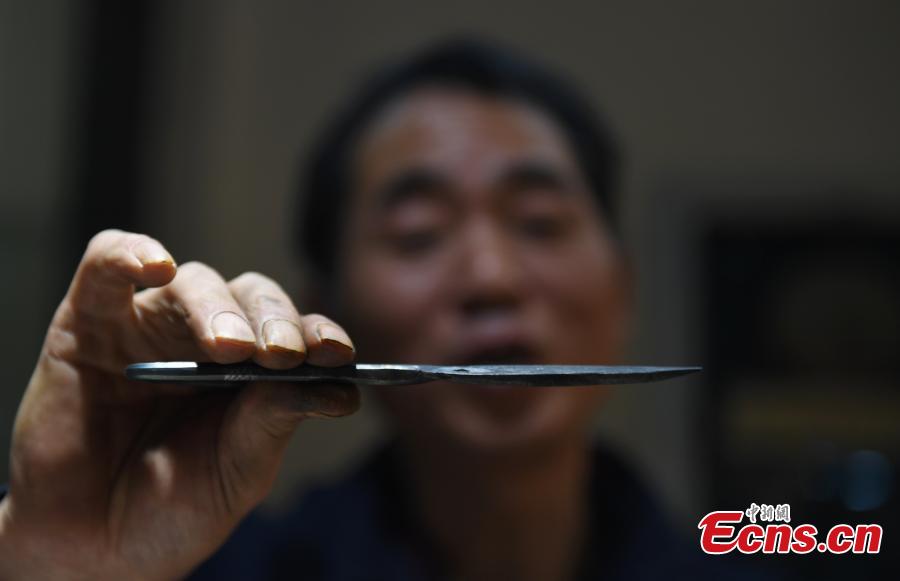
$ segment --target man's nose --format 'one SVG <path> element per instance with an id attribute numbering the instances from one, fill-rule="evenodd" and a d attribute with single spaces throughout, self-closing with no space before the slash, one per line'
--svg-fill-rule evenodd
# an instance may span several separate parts
<path id="1" fill-rule="evenodd" d="M 525 292 L 524 269 L 514 243 L 499 226 L 488 222 L 474 224 L 468 234 L 465 246 L 466 250 L 459 274 L 464 292 L 464 306 L 470 311 L 480 311 L 484 309 L 510 308 L 516 306 L 521 300 Z"/>

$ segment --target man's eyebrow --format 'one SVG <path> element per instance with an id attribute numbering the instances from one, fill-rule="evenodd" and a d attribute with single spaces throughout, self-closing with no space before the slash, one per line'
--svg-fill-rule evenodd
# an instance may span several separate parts
<path id="1" fill-rule="evenodd" d="M 504 171 L 499 181 L 505 188 L 515 191 L 525 190 L 531 188 L 543 188 L 549 191 L 563 193 L 569 191 L 572 185 L 572 179 L 561 169 L 550 163 L 540 160 L 524 160 L 514 164 Z"/>
<path id="2" fill-rule="evenodd" d="M 390 179 L 375 192 L 376 205 L 380 211 L 387 211 L 403 203 L 413 199 L 444 199 L 449 188 L 447 180 L 437 172 L 426 168 L 418 167 L 402 171 Z"/>

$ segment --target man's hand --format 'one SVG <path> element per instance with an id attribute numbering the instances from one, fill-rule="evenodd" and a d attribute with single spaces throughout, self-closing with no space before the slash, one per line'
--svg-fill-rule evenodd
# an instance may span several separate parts
<path id="1" fill-rule="evenodd" d="M 254 384 L 238 392 L 204 392 L 181 385 L 140 383 L 127 381 L 122 372 L 129 363 L 158 360 L 204 360 L 227 364 L 251 358 L 265 367 L 286 368 L 303 363 L 330 366 L 350 363 L 355 355 L 350 339 L 340 327 L 322 315 L 301 315 L 279 284 L 257 273 L 247 273 L 227 282 L 213 269 L 197 262 L 177 266 L 162 245 L 145 235 L 106 230 L 92 239 L 68 291 L 52 320 L 36 367 L 18 411 L 13 435 L 10 492 L 0 504 L 0 579 L 169 579 L 186 574 L 221 545 L 243 516 L 266 496 L 276 475 L 291 434 L 302 419 L 313 416 L 340 416 L 354 412 L 360 403 L 355 386 Z"/>

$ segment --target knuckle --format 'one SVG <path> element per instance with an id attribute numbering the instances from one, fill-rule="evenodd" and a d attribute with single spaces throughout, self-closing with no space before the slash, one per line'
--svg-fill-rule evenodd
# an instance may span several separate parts
<path id="1" fill-rule="evenodd" d="M 262 309 L 270 308 L 271 309 L 281 310 L 289 304 L 283 299 L 283 298 L 269 294 L 262 293 L 255 296 L 254 297 L 252 302 L 255 307 Z"/>
<path id="2" fill-rule="evenodd" d="M 86 255 L 92 255 L 107 247 L 116 240 L 121 238 L 124 233 L 123 231 L 116 229 L 105 229 L 93 235 L 87 245 Z"/>
<path id="3" fill-rule="evenodd" d="M 155 242 L 159 244 L 155 239 L 145 234 L 139 233 L 122 233 L 123 236 L 128 249 L 132 250 L 140 244 L 146 242 Z"/>
<path id="4" fill-rule="evenodd" d="M 232 285 L 238 288 L 245 288 L 266 285 L 266 286 L 275 284 L 272 279 L 256 271 L 247 271 L 234 278 L 231 282 Z"/>
<path id="5" fill-rule="evenodd" d="M 328 323 L 335 324 L 330 318 L 326 316 L 316 312 L 317 313 L 310 313 L 304 316 L 304 319 L 308 322 L 314 324 L 324 323 Z"/>
<path id="6" fill-rule="evenodd" d="M 88 260 L 115 263 L 123 259 L 124 253 L 130 253 L 140 244 L 146 242 L 157 242 L 151 237 L 145 234 L 128 232 L 118 229 L 105 229 L 92 236 L 87 245 L 85 256 Z"/>
<path id="7" fill-rule="evenodd" d="M 203 277 L 214 276 L 218 277 L 218 273 L 213 268 L 202 262 L 198 261 L 189 261 L 180 266 L 179 272 L 184 274 L 185 276 L 196 277 Z"/>
<path id="8" fill-rule="evenodd" d="M 115 229 L 108 229 L 95 234 L 88 243 L 79 265 L 79 274 L 82 279 L 93 279 L 97 277 L 126 276 L 129 268 L 133 264 L 128 260 L 130 244 L 126 241 L 129 233 Z"/>

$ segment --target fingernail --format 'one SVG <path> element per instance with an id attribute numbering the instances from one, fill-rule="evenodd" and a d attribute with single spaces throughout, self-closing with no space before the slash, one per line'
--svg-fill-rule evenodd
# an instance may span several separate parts
<path id="1" fill-rule="evenodd" d="M 350 339 L 345 332 L 333 325 L 326 323 L 320 323 L 316 328 L 316 332 L 320 340 L 324 343 L 338 344 L 352 351 L 355 349 Z"/>
<path id="2" fill-rule="evenodd" d="M 255 335 L 247 322 L 243 318 L 232 312 L 221 312 L 215 316 L 212 322 L 212 328 L 215 339 L 236 342 L 255 343 Z"/>
<path id="3" fill-rule="evenodd" d="M 161 264 L 165 263 L 174 264 L 174 260 L 168 252 L 159 244 L 154 241 L 143 241 L 132 249 L 133 253 L 143 265 L 157 264 Z"/>
<path id="4" fill-rule="evenodd" d="M 300 330 L 295 324 L 286 320 L 274 319 L 266 322 L 263 327 L 263 333 L 264 339 L 267 349 L 273 349 L 286 350 L 296 352 L 304 352 L 302 337 Z"/>

